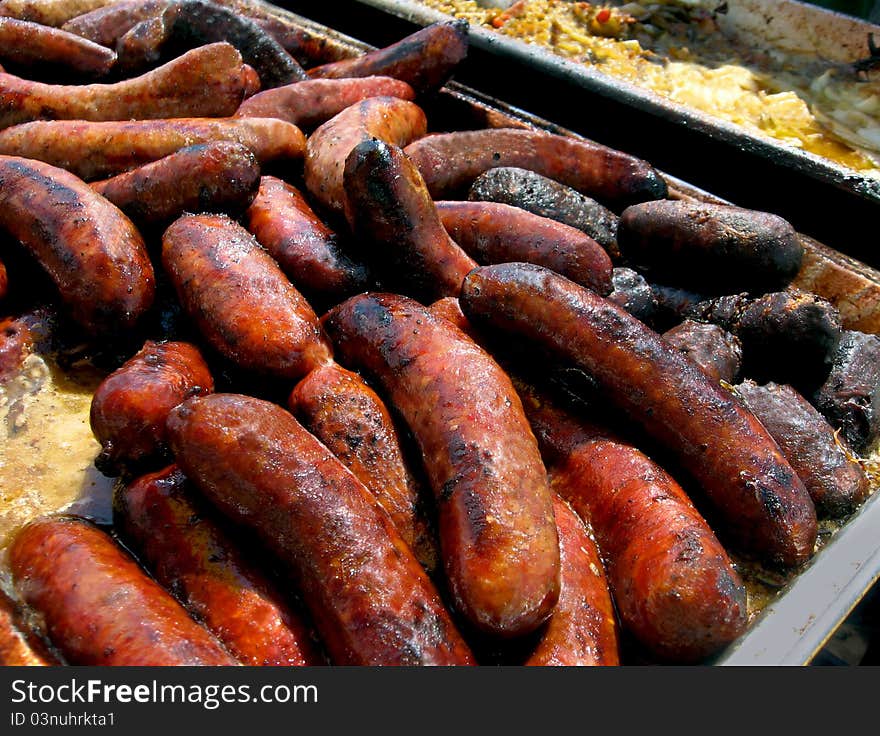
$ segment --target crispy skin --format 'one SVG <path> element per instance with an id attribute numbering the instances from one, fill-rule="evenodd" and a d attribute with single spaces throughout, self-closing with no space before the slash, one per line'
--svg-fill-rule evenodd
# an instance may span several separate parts
<path id="1" fill-rule="evenodd" d="M 158 120 L 97 122 L 79 121 L 39 121 L 21 124 L 0 132 L 0 154 L 14 155 L 43 161 L 68 170 L 87 181 L 109 177 L 156 160 L 187 146 L 221 140 L 237 142 L 251 149 L 261 164 L 278 159 L 301 159 L 305 150 L 305 137 L 298 127 L 283 121 L 264 118 L 179 118 Z"/>
<path id="2" fill-rule="evenodd" d="M 790 567 L 801 565 L 813 555 L 817 536 L 816 511 L 806 489 L 760 422 L 693 362 L 663 341 L 661 337 L 614 303 L 543 268 L 529 264 L 505 264 L 478 268 L 465 277 L 460 306 L 477 328 L 508 334 L 586 372 L 599 384 L 606 398 L 668 450 L 699 484 L 737 548 L 764 561 Z"/>
<path id="3" fill-rule="evenodd" d="M 853 512 L 865 499 L 869 491 L 868 477 L 844 439 L 835 436 L 834 430 L 816 408 L 790 386 L 772 383 L 761 385 L 748 379 L 735 387 L 735 392 L 758 418 L 774 439 L 805 485 L 820 515 L 827 517 L 841 517 Z"/>
<path id="4" fill-rule="evenodd" d="M 554 494 L 554 509 L 560 547 L 560 592 L 559 599 L 540 641 L 525 663 L 529 666 L 615 666 L 620 664 L 618 646 L 617 621 L 602 560 L 595 542 L 584 523 L 564 500 Z"/>
<path id="5" fill-rule="evenodd" d="M 644 161 L 622 152 L 584 139 L 559 135 L 543 131 L 505 128 L 490 128 L 479 130 L 430 134 L 408 145 L 405 150 L 417 165 L 434 199 L 456 199 L 458 193 L 466 191 L 480 174 L 492 168 L 513 167 L 528 169 L 565 184 L 615 210 L 621 209 L 633 203 L 666 197 L 667 193 L 666 183 L 656 170 Z"/>
<path id="6" fill-rule="evenodd" d="M 243 553 L 229 533 L 196 497 L 195 490 L 177 466 L 173 465 L 138 478 L 123 488 L 115 500 L 114 519 L 127 544 L 131 545 L 152 575 L 243 664 L 255 666 L 298 666 L 323 664 L 305 623 L 270 581 Z"/>
<path id="7" fill-rule="evenodd" d="M 477 263 L 460 248 L 444 229 L 438 212 L 417 169 L 400 148 L 375 140 L 364 140 L 352 150 L 345 165 L 344 182 L 347 197 L 346 214 L 355 240 L 364 249 L 365 257 L 389 287 L 403 294 L 429 302 L 441 297 L 457 295 L 464 277 Z"/>
<path id="8" fill-rule="evenodd" d="M 571 187 L 530 170 L 516 167 L 499 167 L 487 170 L 474 180 L 468 192 L 468 198 L 473 201 L 493 201 L 519 207 L 540 216 L 552 219 L 580 230 L 597 241 L 615 259 L 619 258 L 616 240 L 618 217 L 605 207 Z"/>
<path id="9" fill-rule="evenodd" d="M 663 333 L 663 339 L 668 343 L 694 361 L 715 381 L 723 381 L 729 384 L 735 384 L 739 377 L 742 361 L 742 345 L 740 339 L 717 325 L 702 323 L 691 320 L 687 320 Z"/>
<path id="10" fill-rule="evenodd" d="M 709 294 L 722 294 L 743 291 L 758 293 L 782 289 L 792 281 L 799 271 L 804 250 L 798 235 L 789 222 L 774 214 L 727 205 L 679 200 L 660 200 L 631 205 L 621 215 L 617 231 L 618 246 L 627 262 L 649 278 Z"/>
<path id="11" fill-rule="evenodd" d="M 323 320 L 342 363 L 372 379 L 407 424 L 417 441 L 437 504 L 441 557 L 456 608 L 479 630 L 498 637 L 514 637 L 533 631 L 547 619 L 559 595 L 559 548 L 547 478 L 538 449 L 511 382 L 495 361 L 466 335 L 413 300 L 394 294 L 358 295 L 329 311 Z"/>
<path id="12" fill-rule="evenodd" d="M 552 270 L 602 295 L 607 295 L 612 289 L 612 263 L 607 253 L 595 240 L 576 229 L 511 205 L 492 202 L 440 201 L 435 203 L 444 228 L 462 249 L 479 263 L 486 264 L 516 261 L 536 263 Z"/>
<path id="13" fill-rule="evenodd" d="M 346 159 L 354 148 L 361 142 L 376 139 L 399 146 L 403 146 L 425 134 L 427 126 L 425 114 L 419 106 L 412 102 L 394 97 L 373 97 L 350 106 L 320 126 L 308 138 L 304 167 L 304 181 L 309 192 L 322 207 L 335 214 L 342 214 L 346 204 L 345 186 L 343 182 Z"/>
<path id="14" fill-rule="evenodd" d="M 22 622 L 22 613 L 16 603 L 0 589 L 0 666 L 55 666 L 63 664 L 56 655 L 50 651 L 47 645 L 35 635 L 28 625 Z"/>
<path id="15" fill-rule="evenodd" d="M 245 396 L 218 394 L 189 400 L 172 412 L 168 425 L 172 446 L 182 470 L 223 513 L 254 531 L 291 570 L 332 662 L 343 665 L 429 665 L 473 664 L 472 654 L 461 638 L 432 583 L 377 501 L 349 470 L 287 412 L 275 404 Z"/>
<path id="16" fill-rule="evenodd" d="M 318 79 L 302 81 L 263 91 L 244 101 L 236 112 L 236 116 L 258 117 L 272 117 L 285 120 L 305 129 L 314 129 L 357 102 L 373 97 L 394 97 L 412 101 L 415 96 L 413 89 L 406 83 L 390 77 L 375 76 L 363 78 L 343 79 Z"/>
<path id="17" fill-rule="evenodd" d="M 200 117 L 220 117 L 233 115 L 244 97 L 247 77 L 239 53 L 228 43 L 216 43 L 195 49 L 142 76 L 111 84 L 71 85 L 57 85 L 31 81 L 8 74 L 0 74 L 0 129 L 35 120 L 79 120 L 100 121 Z"/>
<path id="18" fill-rule="evenodd" d="M 437 568 L 438 556 L 434 535 L 425 517 L 418 483 L 407 465 L 398 432 L 384 402 L 360 376 L 334 363 L 314 370 L 297 384 L 289 396 L 288 407 L 302 424 L 342 461 L 366 487 L 390 516 L 404 541 L 409 545 L 423 566 L 431 573 Z"/>
<path id="19" fill-rule="evenodd" d="M 219 352 L 245 369 L 289 379 L 299 379 L 314 368 L 331 360 L 331 350 L 313 309 L 289 281 L 273 259 L 259 245 L 254 237 L 238 223 L 223 215 L 183 215 L 168 228 L 162 238 L 162 261 L 182 304 L 208 342 Z"/>
<path id="20" fill-rule="evenodd" d="M 90 426 L 102 449 L 94 463 L 102 473 L 109 476 L 120 475 L 127 467 L 141 465 L 146 462 L 158 463 L 169 456 L 164 425 L 170 410 L 190 396 L 208 394 L 214 389 L 213 377 L 199 350 L 191 344 L 180 342 L 156 342 L 148 340 L 136 354 L 104 379 L 95 391 L 90 408 Z"/>
<path id="21" fill-rule="evenodd" d="M 206 212 L 223 213 L 236 216 L 244 212 L 256 196 L 260 181 L 260 165 L 252 151 L 244 145 L 229 141 L 215 141 L 186 147 L 155 161 L 103 181 L 91 183 L 92 188 L 121 209 L 141 227 L 166 225 L 185 212 Z"/>
<path id="22" fill-rule="evenodd" d="M 747 624 L 746 588 L 722 545 L 681 487 L 664 471 L 632 445 L 552 402 L 546 395 L 518 382 L 525 408 L 547 464 L 553 489 L 591 526 L 607 569 L 608 581 L 623 625 L 648 651 L 666 662 L 698 663 L 729 644 L 744 631 Z"/>
<path id="23" fill-rule="evenodd" d="M 68 70 L 90 77 L 105 76 L 115 64 L 116 55 L 113 50 L 69 32 L 36 23 L 0 16 L 0 56 L 3 60 L 25 67 L 50 68 L 61 71 Z"/>
<path id="24" fill-rule="evenodd" d="M 468 24 L 461 20 L 450 20 L 432 24 L 387 47 L 371 51 L 358 57 L 331 62 L 312 68 L 308 72 L 312 78 L 344 78 L 382 75 L 396 78 L 409 83 L 417 93 L 421 94 L 438 89 L 451 77 L 459 63 L 466 57 L 468 48 Z"/>
<path id="25" fill-rule="evenodd" d="M 88 332 L 94 334 L 122 331 L 133 326 L 153 302 L 155 285 L 153 269 L 140 234 L 121 211 L 93 191 L 81 180 L 66 171 L 37 161 L 11 156 L 0 156 L 0 227 L 19 240 L 52 278 L 73 319 Z"/>
<path id="26" fill-rule="evenodd" d="M 79 15 L 113 2 L 113 0 L 0 0 L 0 16 L 6 16 L 34 22 L 53 27 L 59 27 L 69 20 Z"/>
<path id="27" fill-rule="evenodd" d="M 143 572 L 136 562 L 106 533 L 85 520 L 74 517 L 45 517 L 30 523 L 17 534 L 10 547 L 10 562 L 14 583 L 24 602 L 37 611 L 44 623 L 49 639 L 71 665 L 105 666 L 238 665 L 209 632 L 193 620 L 169 594 Z"/>
<path id="28" fill-rule="evenodd" d="M 352 295 L 366 290 L 374 281 L 367 266 L 355 260 L 342 248 L 338 236 L 314 212 L 300 191 L 283 180 L 270 176 L 260 178 L 258 194 L 245 214 L 246 226 L 296 286 L 316 309 L 322 311 Z"/>

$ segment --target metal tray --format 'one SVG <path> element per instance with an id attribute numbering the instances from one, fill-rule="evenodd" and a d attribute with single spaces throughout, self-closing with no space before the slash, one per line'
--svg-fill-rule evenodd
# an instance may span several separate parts
<path id="1" fill-rule="evenodd" d="M 867 235 L 880 217 L 880 180 L 774 140 L 754 135 L 744 128 L 660 97 L 648 90 L 524 42 L 478 27 L 470 28 L 470 54 L 456 76 L 457 80 L 615 147 L 625 147 L 668 172 L 746 207 L 771 209 L 793 222 L 798 229 L 873 266 L 880 266 L 880 251 Z M 825 59 L 847 63 L 866 56 L 868 32 L 880 40 L 880 27 L 811 5 L 790 0 L 727 0 L 728 12 L 723 18 L 723 30 L 757 36 L 767 48 L 813 48 Z M 339 0 L 331 4 L 307 0 L 284 0 L 279 4 L 380 47 L 416 28 L 450 17 L 411 0 Z"/>

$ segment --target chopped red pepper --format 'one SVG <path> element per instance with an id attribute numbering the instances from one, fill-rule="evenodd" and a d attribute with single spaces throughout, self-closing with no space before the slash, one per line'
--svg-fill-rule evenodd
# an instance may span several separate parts
<path id="1" fill-rule="evenodd" d="M 611 10 L 608 8 L 602 8 L 596 13 L 595 19 L 597 22 L 602 24 L 606 23 L 610 20 L 611 16 Z"/>

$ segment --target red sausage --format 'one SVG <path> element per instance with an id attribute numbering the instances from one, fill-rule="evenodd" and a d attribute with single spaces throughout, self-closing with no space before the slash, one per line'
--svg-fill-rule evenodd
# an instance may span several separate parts
<path id="1" fill-rule="evenodd" d="M 93 77 L 103 76 L 111 70 L 116 60 L 116 53 L 109 48 L 66 31 L 37 23 L 6 17 L 0 17 L 0 58 L 25 67 L 50 68 L 55 71 L 70 71 Z"/>

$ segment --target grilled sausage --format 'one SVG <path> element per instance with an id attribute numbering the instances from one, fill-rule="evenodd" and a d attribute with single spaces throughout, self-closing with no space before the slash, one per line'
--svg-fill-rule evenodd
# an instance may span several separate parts
<path id="1" fill-rule="evenodd" d="M 735 386 L 735 393 L 761 422 L 775 440 L 791 465 L 804 483 L 820 515 L 827 517 L 841 517 L 853 512 L 867 497 L 869 486 L 867 475 L 844 440 L 836 436 L 833 429 L 819 412 L 809 402 L 790 386 L 772 383 L 762 385 L 747 380 Z"/>
<path id="2" fill-rule="evenodd" d="M 738 548 L 767 562 L 796 567 L 812 557 L 817 537 L 816 511 L 805 488 L 759 421 L 693 363 L 620 307 L 546 269 L 529 264 L 504 264 L 477 268 L 465 278 L 461 298 L 462 310 L 477 328 L 501 332 L 547 351 L 553 356 L 584 371 L 599 383 L 608 400 L 668 449 L 699 484 Z"/>
<path id="3" fill-rule="evenodd" d="M 365 258 L 375 269 L 379 277 L 401 293 L 428 301 L 458 294 L 464 276 L 477 265 L 449 236 L 443 226 L 436 208 L 417 169 L 400 148 L 375 140 L 368 140 L 356 145 L 345 164 L 344 183 L 347 199 L 346 214 L 355 239 L 365 251 Z"/>
<path id="4" fill-rule="evenodd" d="M 109 48 L 115 48 L 120 38 L 140 21 L 159 16 L 173 0 L 115 0 L 110 3 L 73 17 L 62 25 L 62 29 Z"/>
<path id="5" fill-rule="evenodd" d="M 0 154 L 14 155 L 43 161 L 68 170 L 87 181 L 108 177 L 162 158 L 186 146 L 220 140 L 237 142 L 251 149 L 261 164 L 278 159 L 301 159 L 305 150 L 305 136 L 296 126 L 279 120 L 263 118 L 180 118 L 159 120 L 95 122 L 73 121 L 39 121 L 21 124 L 0 132 Z"/>
<path id="6" fill-rule="evenodd" d="M 106 75 L 116 63 L 116 53 L 110 49 L 68 32 L 40 24 L 7 17 L 0 17 L 0 59 L 39 73 L 50 70 L 56 73 L 70 72 L 89 77 L 100 77 Z"/>
<path id="7" fill-rule="evenodd" d="M 12 541 L 9 557 L 14 583 L 24 602 L 38 612 L 50 640 L 71 665 L 103 666 L 232 665 L 238 664 L 209 632 L 194 621 L 170 595 L 143 572 L 134 560 L 105 532 L 80 517 L 43 517 L 25 526 Z"/>
<path id="8" fill-rule="evenodd" d="M 260 181 L 260 165 L 252 151 L 244 145 L 229 141 L 215 141 L 186 147 L 157 160 L 111 178 L 90 184 L 94 190 L 120 208 L 138 225 L 145 228 L 166 225 L 185 212 L 214 212 L 237 216 L 244 212 L 257 195 Z"/>
<path id="9" fill-rule="evenodd" d="M 559 600 L 538 644 L 524 663 L 529 666 L 615 666 L 620 664 L 616 615 L 614 609 L 603 564 L 596 544 L 584 523 L 566 502 L 554 494 L 554 509 L 560 547 L 560 591 Z"/>
<path id="10" fill-rule="evenodd" d="M 277 264 L 242 226 L 224 215 L 183 215 L 168 228 L 162 238 L 162 261 L 182 304 L 208 342 L 219 352 L 245 369 L 289 379 L 298 379 L 314 368 L 331 361 L 331 350 L 312 308 L 287 279 Z"/>
<path id="11" fill-rule="evenodd" d="M 264 574 L 244 555 L 228 532 L 195 497 L 195 490 L 178 468 L 173 465 L 156 472 L 140 477 L 123 488 L 115 500 L 114 519 L 124 539 L 136 552 L 144 565 L 164 588 L 170 591 L 187 610 L 222 642 L 242 664 L 261 666 L 297 666 L 322 664 L 305 623 Z"/>
<path id="12" fill-rule="evenodd" d="M 352 473 L 286 411 L 266 401 L 232 394 L 217 394 L 188 400 L 172 412 L 168 425 L 172 446 L 182 470 L 223 513 L 253 530 L 290 567 L 328 653 L 334 664 L 361 665 L 473 664 L 472 654 L 461 638 L 432 583 L 377 501 Z"/>
<path id="13" fill-rule="evenodd" d="M 613 268 L 611 277 L 613 289 L 608 295 L 609 299 L 646 324 L 651 325 L 653 321 L 658 308 L 658 304 L 650 285 L 641 274 L 629 268 L 619 266 Z"/>
<path id="14" fill-rule="evenodd" d="M 451 77 L 459 63 L 466 57 L 468 48 L 468 23 L 457 19 L 432 24 L 384 48 L 371 51 L 360 56 L 328 63 L 312 68 L 308 72 L 312 78 L 344 78 L 374 76 L 389 76 L 407 82 L 419 95 L 438 89 Z"/>
<path id="15" fill-rule="evenodd" d="M 789 222 L 774 214 L 728 205 L 680 200 L 661 200 L 635 204 L 622 212 L 617 230 L 617 239 L 620 250 L 627 262 L 649 278 L 711 294 L 721 294 L 745 291 L 759 294 L 785 288 L 799 272 L 804 250 L 798 235 Z"/>
<path id="16" fill-rule="evenodd" d="M 643 160 L 585 139 L 564 136 L 543 131 L 505 128 L 489 128 L 480 130 L 430 134 L 408 145 L 405 150 L 420 170 L 434 199 L 455 199 L 457 194 L 466 191 L 480 174 L 492 168 L 512 166 L 531 170 L 567 185 L 615 210 L 637 202 L 662 198 L 667 195 L 666 183 L 656 170 Z"/>
<path id="17" fill-rule="evenodd" d="M 513 167 L 499 167 L 487 170 L 474 180 L 468 191 L 468 199 L 475 201 L 493 201 L 519 207 L 540 216 L 552 219 L 580 230 L 598 242 L 616 260 L 620 259 L 615 236 L 619 217 L 595 200 L 582 194 L 573 188 L 528 169 Z"/>
<path id="18" fill-rule="evenodd" d="M 299 82 L 259 92 L 243 102 L 236 113 L 237 116 L 258 117 L 272 117 L 288 121 L 304 129 L 311 130 L 325 123 L 348 107 L 371 97 L 394 97 L 406 100 L 414 100 L 414 91 L 407 83 L 388 77 L 376 76 L 356 79 L 316 79 Z"/>
<path id="19" fill-rule="evenodd" d="M 0 128 L 34 120 L 83 120 L 98 121 L 187 117 L 219 117 L 233 115 L 245 95 L 247 77 L 239 54 L 230 44 L 217 43 L 195 49 L 140 77 L 111 84 L 69 85 L 56 85 L 30 81 L 8 74 L 0 74 Z"/>
<path id="20" fill-rule="evenodd" d="M 93 191 L 81 180 L 66 171 L 37 161 L 0 155 L 0 227 L 19 240 L 52 278 L 73 319 L 87 331 L 94 334 L 121 331 L 132 327 L 152 304 L 155 286 L 153 270 L 142 239 L 130 220 L 118 209 Z"/>
<path id="21" fill-rule="evenodd" d="M 300 191 L 283 180 L 270 176 L 260 178 L 258 194 L 245 214 L 246 226 L 311 304 L 320 311 L 368 288 L 373 281 L 370 271 L 364 264 L 353 259 L 341 246 L 340 239 L 314 212 Z"/>
<path id="22" fill-rule="evenodd" d="M 492 202 L 440 201 L 435 203 L 443 227 L 461 248 L 479 263 L 486 264 L 516 261 L 537 263 L 603 295 L 607 295 L 611 290 L 612 262 L 604 249 L 593 239 L 576 229 L 511 205 Z"/>
<path id="23" fill-rule="evenodd" d="M 844 332 L 833 355 L 833 361 L 828 377 L 813 395 L 813 402 L 835 429 L 839 429 L 840 433 L 856 452 L 864 453 L 870 450 L 880 436 L 880 336 L 849 330 Z"/>
<path id="24" fill-rule="evenodd" d="M 0 589 L 0 666 L 54 666 L 62 664 L 60 660 L 39 637 L 35 635 L 28 624 L 22 621 L 22 613 L 16 603 Z"/>
<path id="25" fill-rule="evenodd" d="M 53 27 L 59 27 L 72 18 L 114 1 L 112 0 L 0 0 L 0 16 L 10 17 L 42 24 Z"/>
<path id="26" fill-rule="evenodd" d="M 541 447 L 553 488 L 592 528 L 602 557 L 621 623 L 648 652 L 666 662 L 690 663 L 703 661 L 742 634 L 748 622 L 746 588 L 724 548 L 684 491 L 670 476 L 635 447 L 557 404 L 548 396 L 517 381 L 525 409 Z"/>
<path id="27" fill-rule="evenodd" d="M 742 344 L 738 338 L 717 325 L 696 322 L 692 320 L 686 320 L 675 327 L 663 333 L 663 339 L 699 365 L 713 380 L 730 384 L 736 383 L 739 377 L 742 361 Z"/>
<path id="28" fill-rule="evenodd" d="M 364 100 L 347 108 L 323 124 L 309 136 L 304 165 L 304 179 L 307 189 L 320 205 L 335 214 L 343 214 L 346 200 L 343 176 L 346 159 L 351 151 L 362 141 L 378 139 L 388 143 L 401 146 L 425 134 L 427 123 L 424 113 L 420 107 L 412 102 L 393 97 L 376 97 Z"/>
<path id="29" fill-rule="evenodd" d="M 139 352 L 106 377 L 95 390 L 90 407 L 90 426 L 102 449 L 95 461 L 96 467 L 107 476 L 119 475 L 123 470 L 141 465 L 148 461 L 161 462 L 169 457 L 164 424 L 171 409 L 191 396 L 209 393 L 214 389 L 213 378 L 198 349 L 191 344 L 180 342 L 154 342 L 148 339 Z"/>
<path id="30" fill-rule="evenodd" d="M 329 311 L 323 320 L 342 363 L 373 379 L 408 425 L 422 453 L 425 469 L 437 502 L 441 557 L 456 607 L 476 629 L 499 638 L 514 637 L 533 631 L 545 621 L 556 603 L 559 591 L 559 551 L 550 491 L 535 441 L 508 377 L 484 350 L 446 320 L 433 316 L 425 307 L 406 297 L 389 294 L 358 294 Z"/>
<path id="31" fill-rule="evenodd" d="M 437 566 L 437 552 L 433 532 L 427 522 L 418 483 L 407 465 L 398 431 L 384 402 L 360 376 L 337 365 L 332 364 L 314 370 L 298 383 L 289 396 L 288 406 L 300 422 L 341 460 L 376 498 L 391 518 L 403 539 L 428 571 L 433 572 Z"/>

